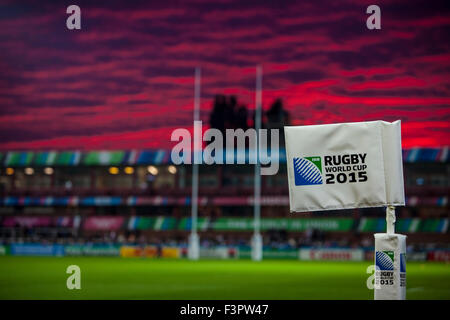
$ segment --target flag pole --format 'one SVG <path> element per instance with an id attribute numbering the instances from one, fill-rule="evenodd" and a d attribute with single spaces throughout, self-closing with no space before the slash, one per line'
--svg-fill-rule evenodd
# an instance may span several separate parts
<path id="1" fill-rule="evenodd" d="M 395 232 L 395 226 L 396 218 L 395 211 L 395 207 L 390 205 L 386 207 L 386 228 L 387 234 L 394 234 Z"/>
<path id="2" fill-rule="evenodd" d="M 260 217 L 261 183 L 261 175 L 260 160 L 258 155 L 259 145 L 259 133 L 261 128 L 262 90 L 262 68 L 259 64 L 256 69 L 256 82 L 255 105 L 255 118 L 256 142 L 255 153 L 256 151 L 256 161 L 254 173 L 254 234 L 252 240 L 252 260 L 257 261 L 261 261 L 262 257 L 263 249 L 262 251 L 263 244 L 262 237 L 260 231 Z"/>
<path id="3" fill-rule="evenodd" d="M 192 185 L 191 208 L 191 233 L 189 237 L 188 258 L 191 260 L 198 260 L 200 255 L 200 251 L 199 238 L 197 231 L 198 202 L 198 162 L 197 160 L 200 153 L 201 156 L 201 145 L 197 146 L 198 142 L 195 141 L 196 137 L 196 122 L 200 120 L 200 97 L 201 75 L 201 71 L 198 66 L 195 70 L 195 78 L 194 101 L 194 111 L 193 115 L 194 125 L 193 129 L 194 143 L 193 157 L 192 168 Z"/>

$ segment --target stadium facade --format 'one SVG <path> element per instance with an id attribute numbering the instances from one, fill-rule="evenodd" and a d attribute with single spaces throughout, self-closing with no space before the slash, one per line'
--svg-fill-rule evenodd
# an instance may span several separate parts
<path id="1" fill-rule="evenodd" d="M 94 254 L 164 256 L 185 256 L 187 237 L 191 227 L 190 212 L 191 198 L 191 167 L 187 165 L 175 166 L 171 163 L 170 150 L 121 150 L 117 151 L 13 151 L 0 153 L 0 239 L 4 253 L 21 254 L 28 252 L 47 250 L 49 254 Z M 266 256 L 293 258 L 332 259 L 370 259 L 373 246 L 373 233 L 385 231 L 385 219 L 383 208 L 362 209 L 295 214 L 289 213 L 285 152 L 279 152 L 280 169 L 276 176 L 262 176 L 262 227 Z M 404 169 L 407 206 L 397 210 L 397 232 L 407 234 L 410 258 L 447 260 L 449 256 L 449 202 L 450 151 L 447 147 L 430 149 L 417 148 L 403 151 Z M 199 213 L 198 228 L 202 242 L 202 255 L 216 257 L 247 257 L 249 253 L 249 242 L 253 229 L 253 165 L 200 165 Z M 41 249 L 44 243 L 48 249 Z"/>

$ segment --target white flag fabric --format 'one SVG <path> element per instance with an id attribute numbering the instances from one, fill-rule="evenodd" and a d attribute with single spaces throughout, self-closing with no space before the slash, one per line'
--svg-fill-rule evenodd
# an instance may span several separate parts
<path id="1" fill-rule="evenodd" d="M 398 234 L 377 233 L 375 235 L 375 257 L 374 255 L 376 269 L 375 272 L 374 295 L 375 300 L 406 300 L 406 236 Z"/>
<path id="2" fill-rule="evenodd" d="M 401 139 L 401 122 L 370 121 L 366 122 L 303 126 L 285 126 L 286 156 L 288 175 L 290 207 L 290 212 L 301 212 L 384 206 L 388 205 L 399 206 L 405 204 Z"/>

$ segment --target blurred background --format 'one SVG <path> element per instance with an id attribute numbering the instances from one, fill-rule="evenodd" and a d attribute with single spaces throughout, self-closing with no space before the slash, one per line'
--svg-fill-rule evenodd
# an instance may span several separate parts
<path id="1" fill-rule="evenodd" d="M 51 255 L 101 255 L 186 257 L 188 235 L 191 228 L 191 199 L 192 169 L 190 165 L 172 165 L 170 156 L 171 150 L 157 149 L 153 150 L 77 151 L 41 151 L 5 152 L 1 154 L 0 185 L 0 237 L 4 253 L 20 254 L 31 250 L 35 254 L 44 254 L 48 249 Z M 358 260 L 373 260 L 374 233 L 386 231 L 385 212 L 383 208 L 375 208 L 290 214 L 284 144 L 282 140 L 278 175 L 262 176 L 262 196 L 261 203 L 264 256 L 270 258 L 298 259 L 299 249 L 318 249 L 303 259 Z M 405 185 L 407 197 L 406 207 L 398 207 L 397 212 L 396 232 L 408 235 L 408 260 L 448 260 L 450 256 L 448 225 L 449 212 L 448 201 L 450 167 L 448 147 L 436 148 L 413 148 L 403 150 Z M 199 165 L 199 214 L 198 226 L 201 242 L 201 257 L 222 258 L 248 258 L 250 254 L 250 239 L 253 233 L 253 217 L 254 165 Z M 236 108 L 236 97 L 217 96 L 210 117 L 211 125 L 222 130 L 229 128 L 250 128 L 253 116 L 247 117 L 246 107 Z M 264 114 L 263 128 L 282 130 L 283 126 L 289 123 L 289 113 L 283 109 L 283 103 L 278 99 Z"/>
<path id="2" fill-rule="evenodd" d="M 378 120 L 402 120 L 403 159 L 407 205 L 397 209 L 396 232 L 408 235 L 408 260 L 449 260 L 449 183 L 450 57 L 449 48 L 450 14 L 445 1 L 381 1 L 382 30 L 366 29 L 366 1 L 344 1 L 323 3 L 286 1 L 197 1 L 189 2 L 107 1 L 77 1 L 81 11 L 81 30 L 67 30 L 66 25 L 66 6 L 50 1 L 3 1 L 0 10 L 0 254 L 148 256 L 184 257 L 190 228 L 192 166 L 174 166 L 170 161 L 171 133 L 176 128 L 192 129 L 195 66 L 202 68 L 201 117 L 205 128 L 250 128 L 254 126 L 255 65 L 263 66 L 263 128 L 282 130 L 283 126 Z M 299 248 L 306 250 L 303 259 L 371 260 L 373 252 L 373 233 L 385 231 L 385 213 L 383 208 L 291 214 L 289 210 L 285 155 L 283 149 L 280 154 L 280 169 L 277 175 L 262 177 L 262 225 L 265 258 L 298 259 Z M 200 165 L 199 190 L 199 228 L 202 257 L 249 258 L 253 226 L 253 165 Z"/>

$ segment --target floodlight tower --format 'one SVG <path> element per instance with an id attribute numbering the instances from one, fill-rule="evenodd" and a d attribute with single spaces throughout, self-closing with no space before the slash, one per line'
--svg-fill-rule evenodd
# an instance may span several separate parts
<path id="1" fill-rule="evenodd" d="M 256 72 L 256 84 L 255 107 L 255 117 L 256 143 L 255 149 L 256 155 L 256 161 L 254 175 L 254 232 L 251 243 L 252 245 L 252 252 L 251 256 L 253 261 L 261 261 L 263 257 L 262 255 L 263 251 L 263 240 L 260 231 L 260 220 L 261 178 L 261 171 L 259 155 L 259 133 L 261 128 L 262 90 L 262 67 L 257 65 Z"/>
<path id="2" fill-rule="evenodd" d="M 201 146 L 201 142 L 195 141 L 196 135 L 194 131 L 194 141 L 192 169 L 192 186 L 191 209 L 191 233 L 189 237 L 188 252 L 188 258 L 191 260 L 198 260 L 200 255 L 200 246 L 199 244 L 200 240 L 197 231 L 198 201 L 198 169 L 199 158 L 202 154 Z M 200 90 L 201 72 L 198 66 L 195 71 L 195 84 L 194 107 L 194 112 L 193 116 L 194 120 L 194 126 L 193 130 L 195 131 L 196 126 L 195 123 L 201 119 L 199 114 L 200 108 Z M 200 134 L 201 137 L 201 131 Z"/>

